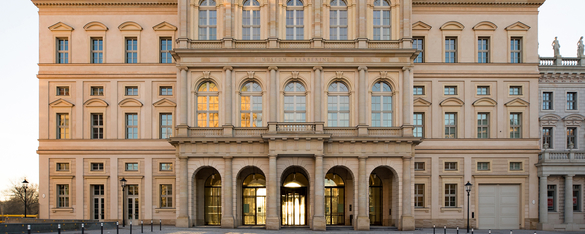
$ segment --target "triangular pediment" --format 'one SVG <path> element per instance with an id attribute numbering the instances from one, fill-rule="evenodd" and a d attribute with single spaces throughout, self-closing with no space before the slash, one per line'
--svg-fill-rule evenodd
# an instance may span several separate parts
<path id="1" fill-rule="evenodd" d="M 519 21 L 513 24 L 512 24 L 505 28 L 508 31 L 526 31 L 530 29 L 531 27 Z"/>
<path id="2" fill-rule="evenodd" d="M 156 31 L 176 31 L 177 29 L 177 27 L 165 21 L 162 22 L 152 27 Z"/>
<path id="3" fill-rule="evenodd" d="M 422 98 L 418 98 L 413 101 L 413 106 L 420 106 L 427 107 L 431 105 L 431 102 L 428 101 Z"/>
<path id="4" fill-rule="evenodd" d="M 106 107 L 110 105 L 105 101 L 101 99 L 97 98 L 93 98 L 88 100 L 83 104 L 87 107 Z"/>
<path id="5" fill-rule="evenodd" d="M 74 104 L 66 100 L 62 99 L 58 99 L 48 104 L 51 106 L 54 107 L 73 107 L 74 105 Z"/>
<path id="6" fill-rule="evenodd" d="M 414 23 L 413 22 L 412 29 L 413 30 L 429 30 L 433 27 L 421 21 L 419 21 Z"/>
<path id="7" fill-rule="evenodd" d="M 74 28 L 64 23 L 60 22 L 57 23 L 52 25 L 47 28 L 52 31 L 70 31 L 74 30 Z"/>
<path id="8" fill-rule="evenodd" d="M 506 103 L 505 106 L 510 107 L 525 107 L 529 106 L 529 102 L 526 101 L 521 99 L 522 98 L 516 98 Z"/>
<path id="9" fill-rule="evenodd" d="M 464 103 L 461 99 L 453 97 L 443 100 L 439 105 L 442 106 L 463 106 L 464 104 Z"/>
<path id="10" fill-rule="evenodd" d="M 153 103 L 153 106 L 158 107 L 176 107 L 176 103 L 168 99 L 164 98 Z"/>
<path id="11" fill-rule="evenodd" d="M 83 28 L 87 31 L 107 31 L 108 29 L 108 27 L 102 23 L 97 21 L 93 21 L 86 24 Z"/>
<path id="12" fill-rule="evenodd" d="M 475 101 L 472 105 L 476 107 L 482 107 L 480 106 L 488 107 L 492 107 L 497 105 L 497 102 L 491 98 L 484 97 L 486 98 L 481 98 Z"/>
<path id="13" fill-rule="evenodd" d="M 484 21 L 477 24 L 473 27 L 473 30 L 480 31 L 494 31 L 497 29 L 497 25 L 489 21 Z"/>
<path id="14" fill-rule="evenodd" d="M 459 22 L 455 21 L 449 21 L 442 25 L 440 29 L 443 30 L 456 30 L 460 31 L 464 29 L 465 27 L 464 25 Z"/>
<path id="15" fill-rule="evenodd" d="M 126 98 L 119 102 L 119 106 L 124 107 L 140 107 L 144 105 L 138 100 L 134 98 Z"/>
<path id="16" fill-rule="evenodd" d="M 131 21 L 128 21 L 123 23 L 118 27 L 120 31 L 141 31 L 143 29 L 140 25 L 136 23 Z"/>

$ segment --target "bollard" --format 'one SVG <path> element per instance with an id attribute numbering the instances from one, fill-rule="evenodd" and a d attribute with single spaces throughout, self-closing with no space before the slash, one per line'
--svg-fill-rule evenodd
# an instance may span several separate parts
<path id="1" fill-rule="evenodd" d="M 491 234 L 491 229 L 488 229 L 488 233 Z"/>
<path id="2" fill-rule="evenodd" d="M 101 234 L 103 234 L 103 221 L 101 224 Z"/>
<path id="3" fill-rule="evenodd" d="M 471 229 L 471 234 L 473 234 L 474 230 L 474 228 Z"/>
<path id="4" fill-rule="evenodd" d="M 457 225 L 457 229 L 456 233 L 459 234 L 459 227 Z"/>
<path id="5" fill-rule="evenodd" d="M 141 220 L 141 233 L 143 233 L 143 220 Z"/>
<path id="6" fill-rule="evenodd" d="M 58 234 L 61 234 L 61 224 L 58 224 Z"/>
<path id="7" fill-rule="evenodd" d="M 444 234 L 446 234 L 446 226 L 444 226 Z"/>
<path id="8" fill-rule="evenodd" d="M 84 223 L 82 223 L 81 226 L 81 234 L 84 234 Z"/>
<path id="9" fill-rule="evenodd" d="M 130 229 L 130 234 L 132 234 L 132 221 L 130 221 L 130 227 L 129 225 Z"/>
<path id="10" fill-rule="evenodd" d="M 31 234 L 31 225 L 27 225 L 27 228 L 28 234 Z"/>
<path id="11" fill-rule="evenodd" d="M 116 222 L 116 234 L 119 234 L 119 222 Z"/>
<path id="12" fill-rule="evenodd" d="M 151 225 L 150 224 L 151 227 L 151 232 L 153 232 L 153 221 L 152 218 L 150 223 Z"/>
<path id="13" fill-rule="evenodd" d="M 160 219 L 159 222 L 159 230 L 163 231 L 162 230 L 162 219 Z"/>
<path id="14" fill-rule="evenodd" d="M 433 234 L 435 234 L 435 225 L 433 225 Z"/>
<path id="15" fill-rule="evenodd" d="M 513 234 L 513 232 L 514 231 L 510 230 L 510 234 Z"/>

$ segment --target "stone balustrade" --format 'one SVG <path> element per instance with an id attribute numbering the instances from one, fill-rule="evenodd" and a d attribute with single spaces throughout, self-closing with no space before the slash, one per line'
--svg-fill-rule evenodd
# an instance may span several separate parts
<path id="1" fill-rule="evenodd" d="M 540 57 L 540 66 L 585 66 L 585 57 L 580 58 L 576 57 Z"/>
<path id="2" fill-rule="evenodd" d="M 579 162 L 584 163 L 585 161 L 585 152 L 581 151 L 558 151 L 544 150 L 539 156 L 539 162 L 543 163 L 550 162 Z"/>
<path id="3" fill-rule="evenodd" d="M 327 134 L 333 137 L 402 137 L 402 129 L 399 127 L 367 127 L 367 135 L 358 135 L 358 127 L 324 127 L 324 123 L 321 122 L 317 123 L 305 122 L 301 123 L 281 122 L 274 123 L 269 123 L 267 127 L 221 127 L 205 128 L 193 127 L 189 128 L 189 137 L 260 137 L 264 134 Z"/>
<path id="4" fill-rule="evenodd" d="M 228 41 L 218 40 L 189 40 L 189 49 L 224 49 L 228 48 L 243 49 L 259 49 L 270 48 L 293 49 L 325 48 L 330 49 L 351 49 L 358 48 L 381 49 L 397 49 L 401 48 L 401 42 L 396 40 L 390 41 L 365 41 L 365 46 L 360 47 L 360 43 L 356 40 L 324 40 L 317 43 L 311 40 L 279 40 L 275 41 L 267 40 L 232 40 Z"/>

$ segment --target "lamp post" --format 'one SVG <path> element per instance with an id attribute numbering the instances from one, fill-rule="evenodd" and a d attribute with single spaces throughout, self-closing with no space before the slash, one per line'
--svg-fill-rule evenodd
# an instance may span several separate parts
<path id="1" fill-rule="evenodd" d="M 27 193 L 28 183 L 29 183 L 26 179 L 25 177 L 24 181 L 22 181 L 23 186 L 22 186 L 24 190 L 24 218 L 28 217 L 27 216 Z"/>
<path id="2" fill-rule="evenodd" d="M 125 220 L 125 202 L 125 189 L 127 180 L 124 178 L 123 178 L 120 180 L 122 189 L 123 197 L 122 206 L 123 215 L 122 217 L 123 221 L 122 223 L 124 228 L 126 223 Z"/>
<path id="3" fill-rule="evenodd" d="M 470 195 L 472 184 L 468 181 L 465 185 L 465 189 L 467 193 L 468 200 L 467 209 L 467 233 L 469 233 L 470 219 L 469 220 L 470 206 Z"/>

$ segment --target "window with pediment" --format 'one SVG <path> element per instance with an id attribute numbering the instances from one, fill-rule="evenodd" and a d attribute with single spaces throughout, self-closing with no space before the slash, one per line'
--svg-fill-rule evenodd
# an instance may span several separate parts
<path id="1" fill-rule="evenodd" d="M 349 91 L 348 87 L 345 83 L 338 81 L 331 83 L 328 89 L 328 127 L 349 127 L 350 112 L 349 101 Z"/>
<path id="2" fill-rule="evenodd" d="M 304 39 L 304 17 L 303 2 L 299 0 L 288 0 L 286 10 L 286 40 L 300 40 Z"/>
<path id="3" fill-rule="evenodd" d="M 241 89 L 241 103 L 240 107 L 241 123 L 241 127 L 262 127 L 262 89 L 258 82 L 251 81 L 244 84 Z"/>
<path id="4" fill-rule="evenodd" d="M 383 82 L 378 82 L 373 85 L 372 89 L 371 106 L 371 126 L 376 127 L 392 127 L 392 115 L 393 111 L 392 104 L 392 89 L 387 83 Z"/>
<path id="5" fill-rule="evenodd" d="M 343 0 L 332 0 L 330 3 L 330 40 L 348 40 L 348 10 L 347 3 Z"/>
<path id="6" fill-rule="evenodd" d="M 218 88 L 216 84 L 212 82 L 208 81 L 203 83 L 198 87 L 197 96 L 197 114 L 196 112 L 197 120 L 197 127 L 219 127 L 219 119 L 218 115 L 219 105 Z"/>
<path id="7" fill-rule="evenodd" d="M 373 8 L 374 8 L 373 15 L 373 40 L 390 40 L 390 21 L 391 23 L 390 14 L 390 5 L 389 1 L 385 0 L 375 0 Z"/>
<path id="8" fill-rule="evenodd" d="M 285 87 L 284 94 L 284 122 L 306 122 L 306 90 L 303 84 L 297 81 L 293 81 L 288 83 Z"/>
<path id="9" fill-rule="evenodd" d="M 242 17 L 242 40 L 260 40 L 260 3 L 256 0 L 244 0 L 243 4 Z"/>
<path id="10" fill-rule="evenodd" d="M 216 40 L 217 34 L 217 19 L 216 2 L 213 0 L 202 0 L 199 6 L 199 40 Z"/>

